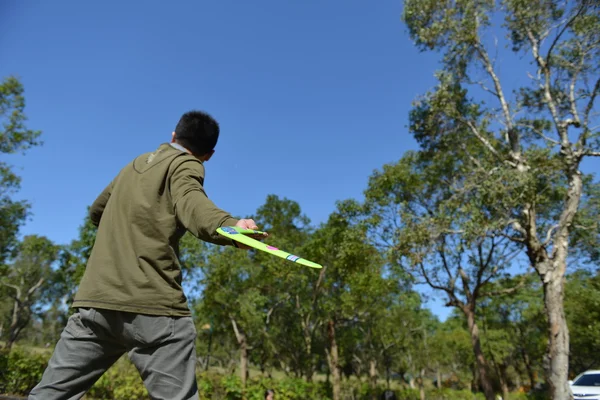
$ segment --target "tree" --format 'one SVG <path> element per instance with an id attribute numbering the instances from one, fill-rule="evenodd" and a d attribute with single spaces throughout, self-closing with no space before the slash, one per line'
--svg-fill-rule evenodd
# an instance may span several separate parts
<path id="1" fill-rule="evenodd" d="M 73 240 L 69 245 L 64 247 L 60 254 L 59 261 L 59 267 L 57 271 L 57 284 L 60 284 L 61 297 L 66 296 L 66 303 L 71 303 L 74 297 L 79 284 L 82 278 L 96 238 L 97 228 L 92 222 L 87 212 L 83 222 L 79 229 L 79 237 Z"/>
<path id="2" fill-rule="evenodd" d="M 529 381 L 529 387 L 534 388 L 536 384 L 536 375 L 541 366 L 545 322 L 540 293 L 542 286 L 534 281 L 535 277 L 529 275 L 524 277 L 518 276 L 507 278 L 495 282 L 493 290 L 500 292 L 506 288 L 515 287 L 516 283 L 526 279 L 526 284 L 518 291 L 507 296 L 499 296 L 487 299 L 481 305 L 481 312 L 483 323 L 483 345 L 484 349 L 491 359 L 503 393 L 503 398 L 507 397 L 511 383 L 515 386 L 521 386 L 521 377 L 526 376 Z"/>
<path id="3" fill-rule="evenodd" d="M 221 249 L 216 247 L 214 252 L 209 258 L 209 262 L 204 272 L 202 307 L 209 318 L 228 323 L 239 349 L 240 365 L 240 375 L 243 387 L 245 389 L 248 371 L 249 352 L 261 333 L 263 314 L 260 312 L 268 300 L 260 291 L 256 282 L 260 267 L 252 262 L 244 252 L 231 248 Z"/>
<path id="4" fill-rule="evenodd" d="M 473 387 L 477 385 L 475 362 L 470 335 L 466 326 L 463 315 L 456 309 L 445 322 L 439 326 L 431 340 L 432 344 L 432 349 L 436 355 L 435 360 L 441 370 L 437 375 L 437 381 L 438 388 L 445 387 L 451 387 L 455 389 L 464 389 L 468 387 Z M 469 380 L 470 384 L 465 383 Z M 445 372 L 444 376 L 441 371 Z"/>
<path id="5" fill-rule="evenodd" d="M 25 103 L 23 86 L 17 78 L 11 76 L 4 79 L 0 84 L 0 121 L 2 125 L 0 129 L 0 153 L 7 154 L 12 154 L 25 151 L 31 147 L 40 144 L 38 140 L 41 132 L 28 129 L 25 125 L 26 117 L 24 113 Z M 15 174 L 7 163 L 0 161 L 0 227 L 0 267 L 11 253 L 17 242 L 17 234 L 20 226 L 26 218 L 29 206 L 26 201 L 15 201 L 11 197 L 20 187 L 20 178 Z"/>
<path id="6" fill-rule="evenodd" d="M 600 156 L 600 143 L 597 125 L 596 97 L 600 91 L 600 9 L 595 1 L 524 0 L 440 2 L 436 0 L 406 0 L 403 18 L 413 39 L 421 50 L 441 50 L 443 69 L 438 75 L 439 85 L 419 101 L 411 113 L 411 130 L 423 148 L 433 151 L 460 151 L 473 165 L 471 173 L 462 184 L 475 186 L 491 181 L 504 189 L 495 200 L 497 215 L 505 214 L 495 222 L 505 223 L 504 235 L 523 247 L 542 283 L 548 322 L 547 376 L 551 398 L 562 399 L 569 397 L 568 380 L 569 335 L 563 305 L 565 275 L 570 251 L 569 245 L 582 195 L 584 177 L 579 168 L 584 157 Z M 514 89 L 512 97 L 494 57 L 493 25 L 503 17 L 506 36 L 515 54 L 528 56 L 535 69 L 530 82 Z M 472 152 L 460 147 L 467 137 L 479 141 L 484 151 Z"/>
<path id="7" fill-rule="evenodd" d="M 362 334 L 358 337 L 358 355 L 363 363 L 368 367 L 369 384 L 372 398 L 375 398 L 377 393 L 376 388 L 379 377 L 379 371 L 383 371 L 389 389 L 389 381 L 392 368 L 396 367 L 396 370 L 415 372 L 414 363 L 410 362 L 416 356 L 420 356 L 417 346 L 421 346 L 423 342 L 417 336 L 423 332 L 423 326 L 429 325 L 433 319 L 428 310 L 423 310 L 420 297 L 417 293 L 407 290 L 402 290 L 392 278 L 386 279 L 376 278 L 372 285 L 371 292 L 375 289 L 378 293 L 377 304 L 368 311 L 356 325 L 354 329 Z"/>
<path id="8" fill-rule="evenodd" d="M 370 219 L 373 235 L 377 237 L 379 245 L 386 249 L 390 263 L 401 268 L 399 273 L 408 272 L 421 284 L 426 284 L 446 296 L 447 306 L 456 307 L 464 315 L 470 334 L 481 386 L 488 400 L 494 400 L 493 380 L 489 375 L 490 366 L 481 345 L 480 328 L 477 321 L 477 304 L 486 297 L 496 295 L 486 287 L 508 269 L 519 249 L 508 239 L 489 231 L 490 227 L 482 223 L 490 213 L 486 204 L 489 194 L 482 188 L 479 195 L 461 197 L 457 199 L 453 190 L 455 177 L 463 172 L 464 165 L 452 157 L 431 157 L 427 154 L 409 152 L 396 164 L 383 166 L 383 171 L 376 171 L 370 179 L 368 188 L 365 193 L 365 210 Z M 509 288 L 504 290 L 508 292 L 516 288 Z"/>
<path id="9" fill-rule="evenodd" d="M 53 287 L 53 275 L 52 264 L 57 260 L 59 248 L 46 238 L 35 235 L 25 236 L 18 248 L 18 254 L 8 267 L 8 273 L 0 279 L 0 283 L 8 289 L 8 296 L 13 305 L 10 320 L 9 330 L 5 348 L 10 349 L 23 330 L 29 323 L 33 314 L 42 306 L 44 301 L 48 301 Z"/>
<path id="10" fill-rule="evenodd" d="M 289 262 L 251 250 L 247 253 L 233 248 L 214 248 L 203 267 L 203 275 L 202 282 L 204 289 L 200 307 L 205 318 L 230 324 L 230 332 L 238 346 L 240 357 L 240 373 L 243 386 L 245 388 L 251 354 L 260 354 L 259 360 L 263 366 L 273 352 L 274 344 L 270 328 L 275 317 L 274 313 L 279 310 L 292 299 L 294 274 Z M 279 245 L 288 250 L 298 239 L 303 237 L 302 228 L 308 221 L 302 216 L 298 203 L 271 195 L 257 213 L 257 219 L 263 228 L 276 232 L 269 240 L 270 244 Z"/>
<path id="11" fill-rule="evenodd" d="M 286 370 L 290 370 L 297 376 L 303 375 L 308 382 L 312 380 L 315 368 L 315 350 L 316 334 L 323 323 L 322 316 L 318 309 L 318 301 L 323 281 L 322 271 L 300 267 L 258 251 L 253 259 L 270 272 L 275 291 L 287 294 L 278 305 L 278 312 L 272 315 L 268 338 L 275 345 L 269 346 L 275 349 L 277 363 Z M 255 219 L 260 227 L 270 233 L 268 240 L 269 244 L 298 255 L 304 255 L 304 247 L 312 230 L 309 219 L 303 215 L 299 204 L 294 201 L 269 194 L 264 204 L 256 212 Z"/>
<path id="12" fill-rule="evenodd" d="M 368 243 L 365 230 L 360 226 L 353 226 L 344 211 L 346 205 L 338 203 L 338 209 L 330 215 L 329 220 L 313 233 L 306 249 L 307 256 L 322 263 L 323 282 L 319 290 L 323 292 L 318 299 L 318 307 L 323 317 L 323 335 L 327 338 L 326 357 L 333 382 L 333 400 L 341 399 L 341 376 L 342 362 L 340 343 L 341 334 L 345 330 L 355 329 L 362 321 L 368 321 L 373 308 L 377 307 L 378 300 L 382 298 L 384 305 L 386 296 L 397 282 L 384 279 L 381 274 L 383 261 L 378 251 Z"/>

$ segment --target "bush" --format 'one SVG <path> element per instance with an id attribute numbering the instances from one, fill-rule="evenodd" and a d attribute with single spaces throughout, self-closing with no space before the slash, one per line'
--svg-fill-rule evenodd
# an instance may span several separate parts
<path id="1" fill-rule="evenodd" d="M 264 392 L 268 389 L 273 389 L 276 393 L 277 400 L 298 400 L 303 399 L 326 400 L 331 398 L 328 394 L 328 390 L 324 382 L 316 382 L 310 383 L 298 378 L 291 378 L 287 377 L 279 380 L 275 380 L 265 377 L 251 378 L 247 381 L 246 396 L 248 400 L 264 400 Z M 241 380 L 238 375 L 227 375 L 219 377 L 211 373 L 203 373 L 198 376 L 198 382 L 200 398 L 235 400 L 242 400 L 242 387 Z"/>
<path id="2" fill-rule="evenodd" d="M 89 399 L 140 400 L 149 399 L 148 393 L 137 370 L 127 357 L 123 357 L 116 363 L 104 374 L 99 379 L 88 392 L 86 397 Z"/>
<path id="3" fill-rule="evenodd" d="M 426 398 L 432 400 L 485 400 L 484 394 L 479 393 L 473 393 L 469 390 L 462 390 L 444 389 L 440 390 L 436 389 L 426 391 Z M 417 396 L 415 399 L 419 398 L 417 392 Z"/>
<path id="4" fill-rule="evenodd" d="M 315 399 L 313 400 L 325 400 L 330 398 L 328 388 L 324 382 L 307 382 L 303 379 L 286 377 L 279 380 L 275 380 L 264 378 L 253 379 L 248 383 L 247 390 L 249 400 L 264 400 L 264 393 L 267 389 L 271 389 L 275 390 L 277 399 L 286 400 Z"/>
<path id="5" fill-rule="evenodd" d="M 19 349 L 13 349 L 11 352 L 0 352 L 0 393 L 20 395 L 27 395 L 40 380 L 48 362 L 49 355 L 44 353 L 37 353 L 26 351 Z"/>
<path id="6" fill-rule="evenodd" d="M 49 354 L 26 351 L 17 348 L 9 353 L 0 353 L 0 394 L 26 395 L 40 380 L 49 358 Z M 125 355 L 96 382 L 86 395 L 86 399 L 144 400 L 149 398 L 147 391 L 136 368 Z M 247 381 L 246 395 L 248 400 L 263 400 L 265 389 L 275 389 L 277 400 L 298 400 L 302 399 L 321 400 L 331 400 L 333 390 L 328 382 L 307 382 L 299 378 L 286 377 L 276 380 L 265 377 L 255 377 Z M 238 375 L 221 374 L 211 371 L 197 373 L 197 379 L 200 399 L 231 400 L 242 400 L 242 384 Z M 385 388 L 379 385 L 373 393 L 366 382 L 355 380 L 343 380 L 341 390 L 342 400 L 370 399 L 373 394 L 378 398 Z M 444 389 L 426 389 L 427 400 L 484 400 L 482 393 L 474 394 L 467 390 Z M 395 390 L 399 400 L 419 400 L 419 390 L 405 388 Z M 511 393 L 509 400 L 537 400 L 545 397 L 538 397 L 533 393 Z"/>

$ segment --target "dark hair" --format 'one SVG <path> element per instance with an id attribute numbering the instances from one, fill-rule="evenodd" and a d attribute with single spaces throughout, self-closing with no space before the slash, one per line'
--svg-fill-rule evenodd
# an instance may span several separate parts
<path id="1" fill-rule="evenodd" d="M 273 394 L 274 395 L 275 393 L 273 389 L 267 389 L 264 394 L 264 398 L 266 399 L 269 394 Z"/>
<path id="2" fill-rule="evenodd" d="M 212 116 L 202 111 L 190 111 L 182 115 L 175 129 L 175 141 L 190 151 L 195 155 L 200 156 L 207 154 L 215 148 L 218 140 L 220 130 L 218 124 Z"/>
<path id="3" fill-rule="evenodd" d="M 388 389 L 383 392 L 381 396 L 381 400 L 397 400 L 397 398 L 394 392 L 394 391 Z"/>

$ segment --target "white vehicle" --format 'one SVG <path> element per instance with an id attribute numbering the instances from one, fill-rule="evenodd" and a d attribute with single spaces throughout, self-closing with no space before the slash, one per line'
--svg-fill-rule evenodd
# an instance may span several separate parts
<path id="1" fill-rule="evenodd" d="M 569 381 L 571 391 L 575 400 L 600 400 L 600 370 L 589 370 L 577 376 L 573 381 Z"/>

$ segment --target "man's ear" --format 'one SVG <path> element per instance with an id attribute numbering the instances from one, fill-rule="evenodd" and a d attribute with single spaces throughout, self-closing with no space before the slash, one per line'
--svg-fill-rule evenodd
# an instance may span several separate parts
<path id="1" fill-rule="evenodd" d="M 175 136 L 176 136 L 175 132 L 172 132 L 172 134 L 171 143 L 175 143 Z"/>
<path id="2" fill-rule="evenodd" d="M 207 153 L 201 157 L 202 161 L 209 161 L 210 159 L 213 155 L 215 151 L 214 149 Z"/>

